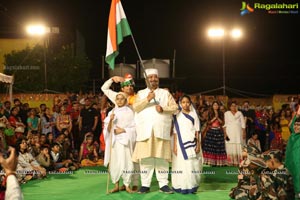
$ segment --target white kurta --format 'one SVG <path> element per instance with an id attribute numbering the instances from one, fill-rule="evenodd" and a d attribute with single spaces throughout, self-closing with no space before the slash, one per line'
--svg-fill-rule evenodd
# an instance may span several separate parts
<path id="1" fill-rule="evenodd" d="M 112 182 L 116 183 L 122 176 L 123 182 L 127 187 L 131 181 L 131 176 L 134 170 L 133 163 L 131 159 L 136 136 L 134 118 L 134 112 L 127 106 L 119 108 L 117 107 L 112 110 L 104 120 L 105 125 L 104 126 L 104 136 L 106 145 L 104 163 L 106 167 L 110 161 L 110 171 Z M 115 117 L 113 120 L 113 124 L 110 134 L 107 129 L 110 120 L 110 116 L 113 112 L 115 115 Z M 117 135 L 114 134 L 114 130 L 117 126 L 121 128 L 125 129 L 125 132 Z M 112 145 L 111 152 L 110 151 L 110 144 Z M 112 134 L 112 137 L 109 135 Z M 112 141 L 109 139 L 112 138 Z"/>
<path id="2" fill-rule="evenodd" d="M 149 103 L 147 100 L 148 95 L 151 90 L 147 88 L 146 89 L 139 91 L 136 98 L 136 102 L 133 105 L 133 107 L 136 112 L 136 116 L 135 121 L 136 119 L 137 137 L 137 141 L 144 141 L 150 138 L 153 133 L 156 138 L 160 138 L 164 140 L 170 140 L 170 132 L 172 124 L 172 114 L 179 108 L 172 96 L 168 91 L 164 89 L 158 88 L 154 90 L 155 96 L 155 101 L 152 99 Z M 163 109 L 162 113 L 157 112 L 156 105 L 160 105 Z"/>
<path id="3" fill-rule="evenodd" d="M 112 78 L 111 78 L 106 81 L 105 82 L 102 86 L 101 89 L 105 95 L 109 98 L 109 100 L 115 104 L 115 100 L 118 93 L 119 92 L 116 92 L 110 89 L 111 86 L 113 82 Z"/>
<path id="4" fill-rule="evenodd" d="M 186 149 L 186 154 L 187 152 L 188 159 L 184 159 L 184 158 L 180 144 L 179 134 L 177 132 L 175 127 L 174 130 L 177 136 L 177 157 L 173 152 L 172 159 L 172 185 L 173 189 L 177 192 L 184 193 L 192 193 L 196 192 L 199 186 L 200 182 L 201 173 L 202 167 L 202 158 L 200 153 L 198 154 L 195 153 L 195 149 L 194 147 Z M 198 116 L 191 112 L 189 115 L 194 118 L 194 125 L 190 119 L 187 119 L 181 112 L 176 116 L 180 132 L 180 136 L 183 143 L 187 143 L 189 141 L 193 141 L 195 137 L 195 132 L 200 130 L 200 128 Z"/>
<path id="5" fill-rule="evenodd" d="M 168 161 L 171 161 L 171 155 L 170 136 L 172 121 L 172 114 L 179 108 L 171 94 L 167 90 L 158 88 L 154 90 L 156 101 L 152 100 L 148 103 L 147 97 L 151 89 L 146 88 L 138 92 L 135 103 L 133 104 L 133 108 L 136 113 L 137 141 L 132 160 L 140 163 L 140 170 L 146 173 L 141 173 L 141 184 L 145 187 L 150 187 L 154 171 L 156 171 L 156 179 L 158 180 L 160 188 L 168 184 L 168 173 L 169 165 Z M 162 113 L 157 112 L 156 105 L 160 105 L 164 109 Z"/>
<path id="6" fill-rule="evenodd" d="M 234 165 L 238 166 L 242 158 L 242 146 L 243 140 L 242 138 L 243 130 L 245 127 L 245 122 L 243 114 L 239 111 L 238 111 L 234 114 L 230 111 L 226 111 L 224 115 L 225 122 L 224 126 L 226 130 L 226 133 L 230 140 L 231 141 L 226 141 L 226 151 L 229 165 Z"/>

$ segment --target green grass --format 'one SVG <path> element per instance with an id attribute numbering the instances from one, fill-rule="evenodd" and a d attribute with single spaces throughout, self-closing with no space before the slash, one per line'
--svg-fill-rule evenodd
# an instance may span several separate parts
<path id="1" fill-rule="evenodd" d="M 202 174 L 200 187 L 199 188 L 197 194 L 181 195 L 183 194 L 163 194 L 158 192 L 159 186 L 154 176 L 150 190 L 152 192 L 145 194 L 129 194 L 125 192 L 120 192 L 112 194 L 106 194 L 107 176 L 105 167 L 97 167 L 83 168 L 71 174 L 49 174 L 44 180 L 33 180 L 21 186 L 25 200 L 65 200 L 69 199 L 76 200 L 114 200 L 127 199 L 150 200 L 154 199 L 165 200 L 169 199 L 192 200 L 196 199 L 207 200 L 228 200 L 230 199 L 228 195 L 230 189 L 236 185 L 237 175 L 228 173 L 229 172 L 237 171 L 237 169 L 233 167 L 210 167 L 204 166 L 203 171 L 209 172 L 209 174 Z M 109 184 L 109 188 L 113 189 L 113 184 Z"/>

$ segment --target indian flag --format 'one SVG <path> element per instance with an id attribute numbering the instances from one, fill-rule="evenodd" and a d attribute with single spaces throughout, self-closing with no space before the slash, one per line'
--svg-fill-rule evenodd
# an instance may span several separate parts
<path id="1" fill-rule="evenodd" d="M 119 53 L 118 50 L 118 46 L 123 40 L 123 38 L 131 34 L 130 26 L 129 25 L 120 0 L 112 0 L 109 17 L 108 25 L 107 44 L 106 55 L 106 59 L 105 59 L 111 69 L 114 69 L 115 59 Z"/>

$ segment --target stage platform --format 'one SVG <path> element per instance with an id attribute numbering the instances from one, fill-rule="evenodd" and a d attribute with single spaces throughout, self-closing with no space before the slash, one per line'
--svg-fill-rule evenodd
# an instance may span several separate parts
<path id="1" fill-rule="evenodd" d="M 106 200 L 151 200 L 155 199 L 160 200 L 199 200 L 197 199 L 206 200 L 230 200 L 228 194 L 231 188 L 237 185 L 237 167 L 214 167 L 204 166 L 202 171 L 201 184 L 198 190 L 197 194 L 191 194 L 185 195 L 174 193 L 176 194 L 164 194 L 159 192 L 158 184 L 154 176 L 149 194 L 136 194 L 138 193 L 129 194 L 124 191 L 111 194 L 106 194 L 107 171 L 105 167 L 90 167 L 82 168 L 77 171 L 64 174 L 49 174 L 44 180 L 33 180 L 25 184 L 21 185 L 25 200 Z M 110 183 L 109 189 L 112 189 L 114 185 Z"/>

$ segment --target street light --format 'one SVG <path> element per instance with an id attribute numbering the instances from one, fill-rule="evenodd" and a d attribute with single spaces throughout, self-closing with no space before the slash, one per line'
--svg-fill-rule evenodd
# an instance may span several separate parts
<path id="1" fill-rule="evenodd" d="M 45 86 L 44 91 L 46 91 L 48 90 L 47 81 L 47 66 L 46 49 L 46 37 L 45 37 L 49 32 L 50 34 L 50 28 L 40 24 L 36 25 L 28 25 L 26 28 L 26 32 L 30 35 L 32 36 L 43 37 L 43 41 L 44 57 L 44 72 Z"/>
<path id="2" fill-rule="evenodd" d="M 226 87 L 225 70 L 225 37 L 230 37 L 233 39 L 238 39 L 242 37 L 242 32 L 241 30 L 236 28 L 229 31 L 228 32 L 231 34 L 227 34 L 227 31 L 225 32 L 226 31 L 222 28 L 212 28 L 208 30 L 208 37 L 212 39 L 222 39 L 222 59 L 223 77 L 223 87 L 222 85 L 223 93 L 224 97 L 226 94 Z"/>
<path id="3" fill-rule="evenodd" d="M 26 32 L 30 35 L 37 36 L 41 36 L 46 35 L 44 34 L 51 32 L 48 30 L 50 29 L 43 25 L 28 25 L 26 28 Z"/>

